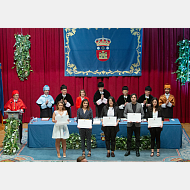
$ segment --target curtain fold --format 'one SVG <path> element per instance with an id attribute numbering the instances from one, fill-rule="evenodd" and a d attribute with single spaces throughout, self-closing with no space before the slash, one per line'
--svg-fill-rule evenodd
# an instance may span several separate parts
<path id="1" fill-rule="evenodd" d="M 180 82 L 176 81 L 176 74 L 171 74 L 177 70 L 177 66 L 175 62 L 178 56 L 178 49 L 177 42 L 183 40 L 183 29 L 184 31 L 184 37 L 189 40 L 190 36 L 190 28 L 143 28 L 143 35 L 142 58 L 142 77 L 136 77 L 64 77 L 64 62 L 65 64 L 63 29 L 61 28 L 22 28 L 23 35 L 30 34 L 31 47 L 30 51 L 32 72 L 26 81 L 22 82 L 17 76 L 16 69 L 12 69 L 14 60 L 14 48 L 15 40 L 14 35 L 21 32 L 21 28 L 0 28 L 0 61 L 2 64 L 3 79 L 4 99 L 5 104 L 11 97 L 12 91 L 16 89 L 20 92 L 20 97 L 26 105 L 27 109 L 23 117 L 23 122 L 28 122 L 32 116 L 36 117 L 40 117 L 40 110 L 35 101 L 43 94 L 43 86 L 47 84 L 50 86 L 50 93 L 53 97 L 55 99 L 60 92 L 60 85 L 65 84 L 68 88 L 68 92 L 72 97 L 75 104 L 81 88 L 85 90 L 90 100 L 90 106 L 93 110 L 94 117 L 95 115 L 95 107 L 93 103 L 93 96 L 97 89 L 97 83 L 103 80 L 105 87 L 116 100 L 122 93 L 122 86 L 127 85 L 129 88 L 129 94 L 136 93 L 138 97 L 143 94 L 146 86 L 149 85 L 153 88 L 151 94 L 157 98 L 164 93 L 164 83 L 171 83 L 171 93 L 176 97 L 176 105 L 174 108 L 174 118 L 178 118 L 182 122 L 190 122 L 190 114 L 189 109 L 190 105 L 189 98 L 189 83 L 181 87 Z M 76 117 L 76 109 L 74 105 L 72 108 L 72 117 Z"/>

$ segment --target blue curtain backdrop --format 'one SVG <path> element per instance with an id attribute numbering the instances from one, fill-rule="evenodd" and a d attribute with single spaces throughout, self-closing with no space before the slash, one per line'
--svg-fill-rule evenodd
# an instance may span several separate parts
<path id="1" fill-rule="evenodd" d="M 72 29 L 64 28 L 64 38 L 65 60 L 65 76 L 104 76 L 141 76 L 141 66 L 142 44 L 142 34 L 143 30 L 140 28 L 118 28 L 120 29 L 112 28 L 103 28 L 105 29 L 97 28 L 90 28 L 88 29 L 84 28 Z"/>
<path id="2" fill-rule="evenodd" d="M 3 86 L 2 79 L 2 75 L 1 62 L 0 64 L 0 110 L 3 116 L 4 116 L 4 104 L 3 91 Z"/>

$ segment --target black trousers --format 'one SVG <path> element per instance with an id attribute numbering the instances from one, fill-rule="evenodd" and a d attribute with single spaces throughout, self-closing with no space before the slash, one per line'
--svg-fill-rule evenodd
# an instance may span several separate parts
<path id="1" fill-rule="evenodd" d="M 139 150 L 140 142 L 140 127 L 135 127 L 135 124 L 133 124 L 132 127 L 127 127 L 127 150 L 130 151 L 131 145 L 131 141 L 133 132 L 134 130 L 135 136 L 135 140 L 136 138 L 135 143 L 135 147 L 136 151 Z"/>
<path id="2" fill-rule="evenodd" d="M 91 139 L 92 129 L 88 129 L 83 128 L 79 129 L 79 133 L 81 138 L 81 148 L 84 153 L 85 149 L 85 136 L 87 140 L 87 150 L 90 151 L 91 151 Z"/>
<path id="3" fill-rule="evenodd" d="M 115 127 L 113 126 L 106 126 L 105 129 L 105 133 L 104 131 L 105 137 L 105 141 L 107 150 L 110 150 L 110 140 L 111 142 L 111 151 L 115 151 L 116 139 L 115 141 L 116 136 Z"/>
<path id="4" fill-rule="evenodd" d="M 153 128 L 149 128 L 151 136 L 151 149 L 154 149 L 155 143 L 155 139 L 156 141 L 157 150 L 158 149 L 160 149 L 160 135 L 162 130 L 163 129 L 159 127 L 155 127 Z"/>

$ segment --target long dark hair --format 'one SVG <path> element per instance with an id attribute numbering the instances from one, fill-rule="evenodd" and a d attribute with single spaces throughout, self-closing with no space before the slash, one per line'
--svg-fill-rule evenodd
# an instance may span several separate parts
<path id="1" fill-rule="evenodd" d="M 149 111 L 151 111 L 152 113 L 153 109 L 153 101 L 156 100 L 157 101 L 157 105 L 155 106 L 155 110 L 158 111 L 162 110 L 161 109 L 161 107 L 159 105 L 158 99 L 155 97 L 153 97 L 151 101 L 151 105 L 152 106 L 148 107 Z"/>
<path id="2" fill-rule="evenodd" d="M 80 108 L 83 108 L 83 104 L 84 102 L 88 102 L 87 110 L 89 111 L 90 107 L 89 106 L 89 101 L 87 99 L 83 99 L 81 103 Z"/>
<path id="3" fill-rule="evenodd" d="M 113 102 L 113 108 L 118 105 L 117 104 L 115 101 L 114 97 L 110 96 L 109 97 L 107 101 L 107 102 L 106 106 L 108 110 L 109 108 L 109 100 L 110 98 Z"/>

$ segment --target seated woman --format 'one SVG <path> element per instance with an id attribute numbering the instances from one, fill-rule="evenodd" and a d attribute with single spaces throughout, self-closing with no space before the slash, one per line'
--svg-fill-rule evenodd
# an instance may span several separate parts
<path id="1" fill-rule="evenodd" d="M 154 99 L 153 97 L 151 101 L 151 105 L 149 108 L 148 106 L 147 119 L 148 122 L 148 118 L 161 117 L 162 119 L 162 125 L 157 127 L 152 127 L 151 129 L 151 126 L 148 126 L 149 132 L 150 130 L 151 138 L 151 155 L 149 156 L 153 157 L 154 156 L 154 152 L 155 140 L 156 138 L 157 152 L 157 157 L 161 156 L 160 155 L 159 151 L 160 147 L 160 136 L 163 126 L 164 119 L 163 115 L 163 111 L 161 107 L 160 107 L 158 103 L 158 100 L 155 96 Z"/>
<path id="2" fill-rule="evenodd" d="M 58 158 L 61 158 L 60 153 L 60 142 L 62 142 L 63 153 L 63 157 L 66 157 L 66 139 L 69 138 L 69 132 L 68 128 L 66 124 L 64 125 L 56 125 L 57 120 L 55 120 L 55 116 L 60 115 L 58 116 L 68 115 L 68 113 L 64 106 L 64 105 L 63 101 L 59 101 L 56 106 L 56 109 L 53 114 L 52 118 L 52 122 L 56 123 L 55 124 L 53 130 L 52 138 L 56 139 L 55 145 L 57 153 Z M 69 122 L 69 119 L 68 120 Z"/>
<path id="3" fill-rule="evenodd" d="M 111 156 L 114 157 L 115 157 L 115 153 L 114 155 L 116 140 L 115 142 L 116 135 L 119 130 L 119 124 L 118 126 L 119 120 L 119 109 L 117 105 L 116 104 L 115 100 L 111 95 L 108 99 L 108 101 L 107 105 L 104 106 L 101 113 L 101 117 L 102 119 L 104 115 L 105 116 L 109 116 L 111 117 L 116 116 L 117 118 L 116 126 L 104 126 L 103 122 L 103 118 L 102 120 L 102 126 L 101 130 L 104 132 L 105 136 L 107 152 L 107 157 L 110 157 L 110 139 L 111 141 Z"/>
<path id="4" fill-rule="evenodd" d="M 79 128 L 78 125 L 77 126 L 79 129 L 79 133 L 81 138 L 81 142 L 82 156 L 85 156 L 85 136 L 87 139 L 87 147 L 88 155 L 86 156 L 90 157 L 91 155 L 91 140 L 92 128 Z M 89 101 L 87 99 L 83 99 L 79 109 L 77 111 L 77 122 L 78 124 L 78 119 L 91 119 L 93 122 L 93 114 L 92 110 L 89 106 Z"/>
<path id="5" fill-rule="evenodd" d="M 82 89 L 81 91 L 80 89 L 79 97 L 77 97 L 76 101 L 76 105 L 77 111 L 80 107 L 81 103 L 83 99 L 87 99 L 89 103 L 89 99 L 90 98 L 86 97 L 86 93 L 84 89 Z"/>

